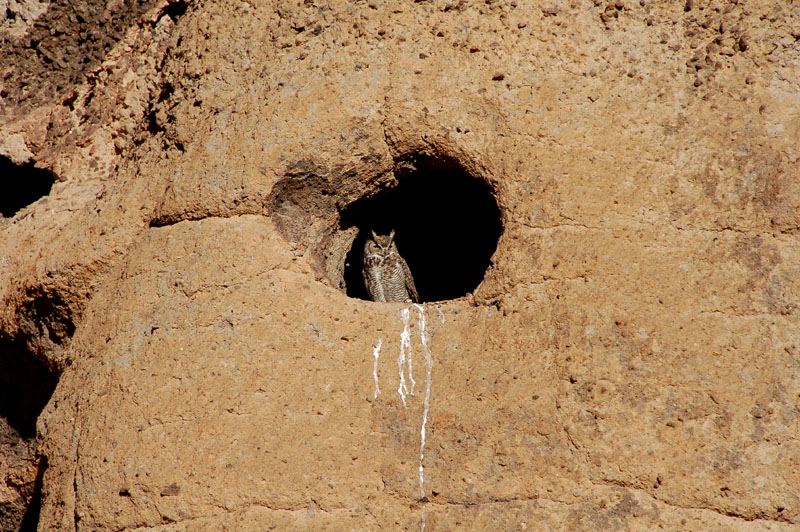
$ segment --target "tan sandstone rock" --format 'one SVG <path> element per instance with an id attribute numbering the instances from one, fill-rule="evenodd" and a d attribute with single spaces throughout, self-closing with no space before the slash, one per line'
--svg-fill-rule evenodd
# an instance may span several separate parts
<path id="1" fill-rule="evenodd" d="M 15 396 L 0 400 L 0 416 L 9 419 L 0 464 L 15 462 L 18 489 L 0 493 L 19 523 L 26 506 L 40 496 L 39 530 L 100 531 L 332 530 L 787 531 L 800 529 L 800 175 L 800 10 L 794 2 L 516 1 L 330 2 L 161 2 L 136 4 L 88 2 L 79 18 L 58 2 L 45 9 L 23 34 L 2 44 L 0 152 L 19 180 L 35 164 L 55 181 L 47 196 L 0 221 L 0 385 L 17 385 Z M 358 299 L 358 242 L 374 224 L 394 225 L 424 294 L 459 293 L 421 306 Z M 18 379 L 42 383 L 26 411 L 17 410 L 29 391 Z M 50 27 L 85 32 L 76 42 Z"/>

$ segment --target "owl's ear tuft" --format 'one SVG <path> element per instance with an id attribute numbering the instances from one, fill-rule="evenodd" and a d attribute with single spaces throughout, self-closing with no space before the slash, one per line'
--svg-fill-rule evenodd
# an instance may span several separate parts
<path id="1" fill-rule="evenodd" d="M 372 228 L 370 231 L 373 239 L 377 241 L 378 237 L 374 230 Z"/>
<path id="2" fill-rule="evenodd" d="M 390 242 L 394 240 L 395 233 L 395 229 L 392 229 L 389 235 L 389 240 Z"/>

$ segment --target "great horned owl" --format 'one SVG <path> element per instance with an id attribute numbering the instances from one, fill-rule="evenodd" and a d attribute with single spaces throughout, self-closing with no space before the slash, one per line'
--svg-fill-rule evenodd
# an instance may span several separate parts
<path id="1" fill-rule="evenodd" d="M 412 275 L 404 259 L 400 256 L 394 241 L 395 232 L 393 229 L 388 236 L 378 235 L 373 231 L 365 243 L 364 251 L 363 280 L 370 299 L 377 302 L 419 302 L 419 298 Z"/>

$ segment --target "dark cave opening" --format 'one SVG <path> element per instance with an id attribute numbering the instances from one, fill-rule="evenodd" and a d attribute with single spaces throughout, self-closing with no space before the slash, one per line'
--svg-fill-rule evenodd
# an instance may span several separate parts
<path id="1" fill-rule="evenodd" d="M 188 7 L 188 3 L 184 0 L 178 0 L 171 3 L 164 8 L 163 11 L 166 14 L 174 21 L 172 22 L 177 22 L 177 19 L 182 16 L 187 12 Z"/>
<path id="2" fill-rule="evenodd" d="M 454 158 L 418 156 L 401 163 L 395 173 L 397 184 L 370 197 L 356 201 L 342 212 L 341 225 L 344 230 L 355 226 L 360 230 L 345 258 L 344 279 L 347 296 L 368 300 L 362 276 L 364 244 L 372 229 L 379 234 L 386 234 L 395 229 L 397 249 L 409 265 L 422 303 L 455 299 L 471 293 L 482 281 L 496 249 L 502 230 L 501 213 L 491 188 L 485 181 L 471 175 Z"/>
<path id="3" fill-rule="evenodd" d="M 36 435 L 36 420 L 54 392 L 59 376 L 56 371 L 50 369 L 20 342 L 0 334 L 0 416 L 6 419 L 10 426 L 14 428 L 22 438 L 29 439 Z"/>
<path id="4" fill-rule="evenodd" d="M 55 181 L 54 173 L 44 169 L 36 168 L 32 162 L 21 165 L 14 164 L 9 158 L 0 156 L 0 176 L 4 177 L 3 191 L 0 195 L 0 216 L 5 217 L 12 217 L 20 210 L 50 193 L 51 188 Z"/>
<path id="5" fill-rule="evenodd" d="M 0 451 L 9 461 L 11 465 L 8 471 L 0 471 L 0 481 L 4 481 L 12 496 L 0 505 L 0 529 L 16 530 L 20 532 L 37 531 L 42 498 L 43 476 L 47 466 L 47 458 L 36 453 L 40 441 L 36 433 L 36 421 L 54 392 L 59 376 L 57 371 L 49 368 L 32 353 L 23 342 L 0 333 Z M 35 474 L 26 464 L 36 464 Z"/>
<path id="6" fill-rule="evenodd" d="M 29 287 L 25 292 L 25 299 L 16 309 L 17 329 L 9 331 L 0 331 L 0 454 L 10 458 L 11 469 L 0 472 L 0 482 L 5 481 L 14 496 L 4 505 L 0 503 L 0 530 L 33 531 L 37 530 L 42 498 L 43 476 L 47 466 L 47 458 L 39 453 L 40 437 L 37 433 L 37 420 L 53 395 L 63 368 L 54 359 L 75 332 L 72 310 L 57 291 L 43 287 Z"/>

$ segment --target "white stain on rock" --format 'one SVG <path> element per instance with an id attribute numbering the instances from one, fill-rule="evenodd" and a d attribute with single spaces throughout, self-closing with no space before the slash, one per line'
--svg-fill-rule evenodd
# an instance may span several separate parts
<path id="1" fill-rule="evenodd" d="M 378 374 L 378 367 L 381 345 L 382 347 L 382 339 L 379 339 L 373 350 L 374 363 L 373 367 L 374 387 L 375 385 L 374 395 L 375 399 L 380 393 Z"/>
<path id="2" fill-rule="evenodd" d="M 426 368 L 426 384 L 425 395 L 423 405 L 423 415 L 420 433 L 419 468 L 419 478 L 420 496 L 425 498 L 424 479 L 424 453 L 426 442 L 426 432 L 427 420 L 430 407 L 431 379 L 432 373 L 433 361 L 428 342 L 428 337 L 425 308 L 420 305 L 415 305 L 419 312 L 419 331 Z"/>
<path id="3" fill-rule="evenodd" d="M 426 500 L 424 468 L 425 451 L 427 440 L 427 424 L 430 406 L 432 379 L 433 359 L 430 347 L 430 335 L 428 329 L 428 320 L 426 308 L 418 303 L 412 306 L 418 311 L 418 324 L 419 338 L 426 371 L 425 391 L 422 408 L 422 417 L 420 429 L 420 439 L 418 469 L 418 480 L 420 497 L 424 504 Z M 415 382 L 413 376 L 413 370 L 410 308 L 405 308 L 400 310 L 403 327 L 400 337 L 400 352 L 397 362 L 398 366 L 399 382 L 397 392 L 401 399 L 404 408 L 408 407 L 409 396 L 414 396 Z M 373 375 L 375 384 L 374 399 L 380 394 L 378 382 L 378 374 L 379 358 L 383 340 L 379 338 L 373 350 L 374 363 L 373 368 Z M 426 523 L 425 508 L 423 504 L 421 519 L 421 531 L 425 531 Z M 441 323 L 445 323 L 445 315 L 437 304 L 436 307 Z"/>
<path id="4" fill-rule="evenodd" d="M 410 324 L 410 316 L 409 309 L 401 309 L 401 317 L 403 321 L 403 330 L 401 333 L 401 338 L 400 354 L 398 358 L 398 369 L 400 382 L 397 391 L 401 398 L 404 407 L 407 407 L 407 395 L 414 395 L 415 382 L 413 378 L 411 345 Z M 411 388 L 409 391 L 406 379 L 406 372 L 408 375 L 408 380 L 411 384 Z"/>

